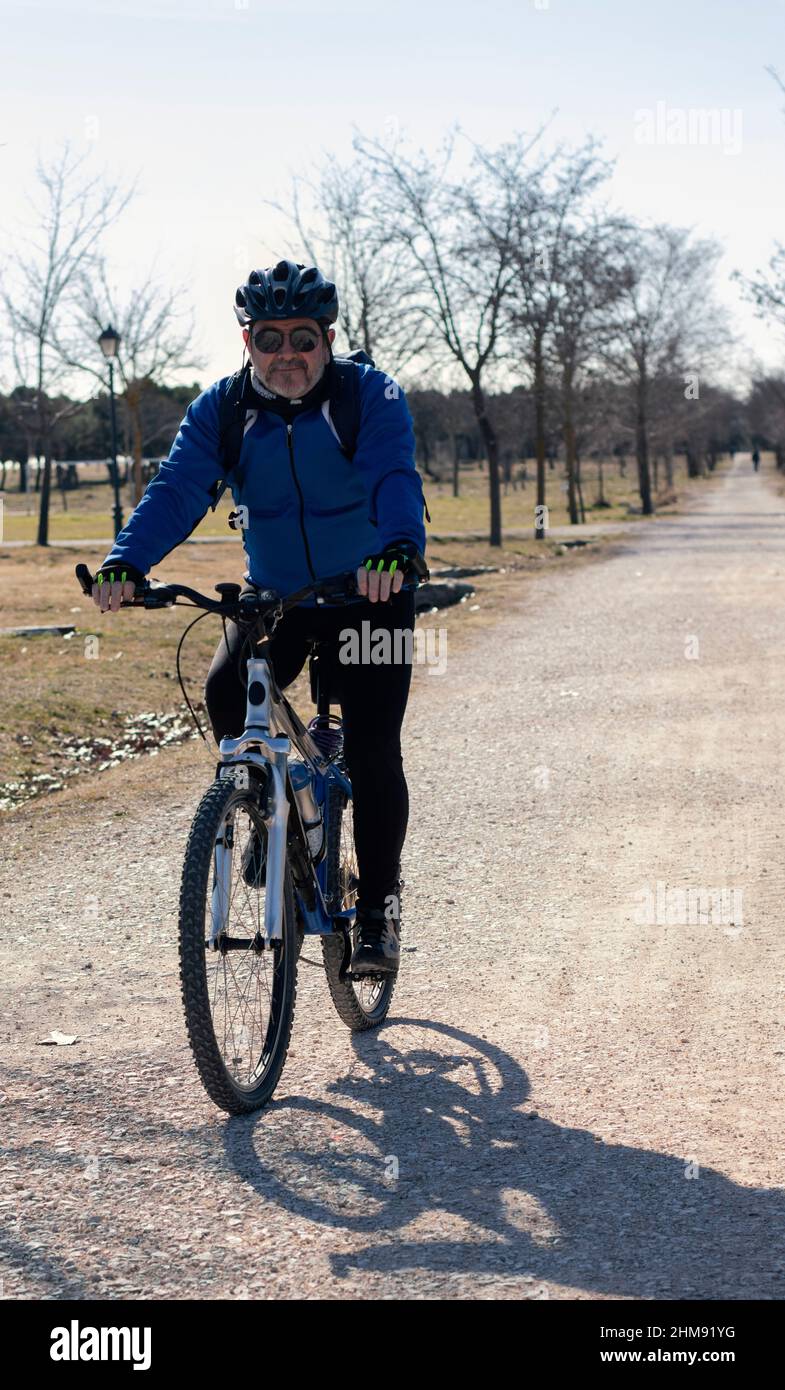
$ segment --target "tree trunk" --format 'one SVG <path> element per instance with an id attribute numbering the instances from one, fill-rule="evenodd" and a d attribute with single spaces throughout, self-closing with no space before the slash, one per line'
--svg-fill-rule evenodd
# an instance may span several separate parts
<path id="1" fill-rule="evenodd" d="M 57 487 L 60 493 L 63 511 L 67 512 L 68 508 L 66 491 L 67 487 L 66 478 L 66 467 L 61 463 L 57 461 L 56 468 L 56 477 Z"/>
<path id="2" fill-rule="evenodd" d="M 649 465 L 649 455 L 646 412 L 647 400 L 647 383 L 644 370 L 640 370 L 637 392 L 636 447 L 639 489 L 643 515 L 652 515 L 653 511 Z"/>
<path id="3" fill-rule="evenodd" d="M 576 484 L 580 513 L 580 521 L 585 524 L 586 520 L 586 512 L 582 489 L 581 466 L 579 455 L 576 450 L 575 459 L 575 474 Z"/>
<path id="4" fill-rule="evenodd" d="M 537 476 L 537 490 L 534 539 L 544 539 L 546 531 L 545 524 L 546 489 L 545 459 L 546 455 L 545 440 L 545 375 L 542 333 L 536 333 L 534 340 L 534 391 Z"/>
<path id="5" fill-rule="evenodd" d="M 573 414 L 573 370 L 567 365 L 563 372 L 563 432 L 565 447 L 565 461 L 568 489 L 568 505 L 570 524 L 575 525 L 579 523 L 576 481 L 576 463 L 575 432 Z"/>
<path id="6" fill-rule="evenodd" d="M 693 448 L 689 444 L 686 448 L 686 455 L 688 478 L 696 478 L 701 476 L 700 461 Z"/>
<path id="7" fill-rule="evenodd" d="M 488 463 L 490 511 L 489 545 L 494 546 L 502 546 L 500 481 L 497 438 L 487 413 L 487 407 L 485 395 L 478 379 L 473 379 L 472 384 L 472 403 L 485 448 Z"/>
<path id="8" fill-rule="evenodd" d="M 458 436 L 454 434 L 452 438 L 453 442 L 452 477 L 452 494 L 454 498 L 459 498 L 459 459 Z"/>
<path id="9" fill-rule="evenodd" d="M 48 440 L 45 445 L 44 462 L 41 479 L 41 483 L 37 542 L 38 546 L 48 546 L 49 514 L 51 488 L 52 454 L 51 444 Z"/>
<path id="10" fill-rule="evenodd" d="M 418 466 L 422 465 L 423 473 L 437 483 L 442 483 L 441 473 L 432 467 L 433 456 L 428 443 L 427 437 L 423 432 L 416 436 L 416 446 Z M 151 469 L 156 466 L 149 460 L 145 472 L 149 481 L 152 476 Z"/>
<path id="11" fill-rule="evenodd" d="M 133 461 L 132 467 L 133 483 L 133 496 L 134 506 L 138 505 L 143 493 L 142 470 L 142 454 L 143 450 L 142 435 L 141 412 L 142 388 L 139 382 L 134 381 L 126 386 L 125 397 L 126 410 L 131 429 L 131 450 Z M 128 473 L 128 468 L 126 468 L 126 481 Z"/>
<path id="12" fill-rule="evenodd" d="M 604 493 L 604 477 L 603 466 L 601 457 L 598 457 L 597 463 L 598 475 L 598 488 L 597 505 L 600 507 L 605 507 L 608 505 Z"/>
<path id="13" fill-rule="evenodd" d="M 668 488 L 673 490 L 674 484 L 673 449 L 670 445 L 666 451 L 665 458 L 666 476 Z"/>

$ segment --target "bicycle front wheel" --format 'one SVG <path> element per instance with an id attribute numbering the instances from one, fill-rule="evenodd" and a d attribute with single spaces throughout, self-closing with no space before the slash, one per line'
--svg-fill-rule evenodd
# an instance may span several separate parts
<path id="1" fill-rule="evenodd" d="M 267 835 L 253 778 L 248 788 L 238 789 L 232 781 L 217 780 L 208 790 L 198 807 L 187 845 L 181 885 L 179 930 L 181 987 L 188 1036 L 199 1076 L 214 1103 L 231 1114 L 247 1113 L 262 1107 L 271 1098 L 286 1060 L 294 1016 L 298 946 L 298 929 L 289 865 L 284 880 L 282 938 L 270 948 L 265 946 L 263 931 L 265 891 L 263 866 Z"/>

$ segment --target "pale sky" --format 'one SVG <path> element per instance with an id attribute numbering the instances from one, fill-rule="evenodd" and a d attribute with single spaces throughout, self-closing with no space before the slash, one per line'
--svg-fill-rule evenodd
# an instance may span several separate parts
<path id="1" fill-rule="evenodd" d="M 303 0 L 295 4 L 242 0 L 0 0 L 3 63 L 0 99 L 1 249 L 5 252 L 23 220 L 37 152 L 50 155 L 65 137 L 118 180 L 138 180 L 139 192 L 109 241 L 115 280 L 132 282 L 152 261 L 185 287 L 195 313 L 197 348 L 207 360 L 203 383 L 233 371 L 240 362 L 241 345 L 231 306 L 235 287 L 254 265 L 266 265 L 291 251 L 280 219 L 263 206 L 265 198 L 286 199 L 292 172 L 307 172 L 312 161 L 328 151 L 347 157 L 354 127 L 381 136 L 395 125 L 421 146 L 433 149 L 455 121 L 476 140 L 494 145 L 516 130 L 532 131 L 556 109 L 548 137 L 578 144 L 592 132 L 618 166 L 609 190 L 613 204 L 632 214 L 692 226 L 723 244 L 722 293 L 743 343 L 737 355 L 739 387 L 756 356 L 771 367 L 785 364 L 785 345 L 745 307 L 726 277 L 735 266 L 749 274 L 766 263 L 778 235 L 785 239 L 785 96 L 763 69 L 771 63 L 785 76 L 784 0 L 547 0 L 394 0 Z M 662 131 L 675 133 L 696 109 L 718 111 L 716 135 L 667 144 Z M 653 142 L 641 140 L 650 111 Z"/>

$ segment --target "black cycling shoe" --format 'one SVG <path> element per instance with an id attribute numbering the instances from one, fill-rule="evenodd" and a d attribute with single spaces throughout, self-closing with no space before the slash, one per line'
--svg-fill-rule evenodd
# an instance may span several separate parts
<path id="1" fill-rule="evenodd" d="M 241 863 L 241 870 L 244 881 L 251 887 L 258 889 L 265 885 L 266 877 L 266 840 L 263 840 L 257 828 L 253 826 L 249 840 L 244 851 Z"/>
<path id="2" fill-rule="evenodd" d="M 356 944 L 351 958 L 350 971 L 353 976 L 368 975 L 389 975 L 397 973 L 400 961 L 400 923 L 397 917 L 387 918 L 383 909 L 357 909 L 355 926 L 357 931 Z"/>

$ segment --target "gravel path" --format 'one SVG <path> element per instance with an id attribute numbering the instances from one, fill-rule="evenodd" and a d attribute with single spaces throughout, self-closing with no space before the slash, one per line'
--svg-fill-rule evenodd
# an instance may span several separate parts
<path id="1" fill-rule="evenodd" d="M 15 813 L 4 825 L 4 950 L 2 1264 L 4 1297 L 648 1298 L 777 1298 L 785 1295 L 782 977 L 782 771 L 785 746 L 785 504 L 743 458 L 691 514 L 625 535 L 618 554 L 597 565 L 540 576 L 434 678 L 419 671 L 405 731 L 413 816 L 405 859 L 404 960 L 391 1022 L 380 1033 L 353 1039 L 333 1013 L 322 973 L 303 967 L 293 1043 L 276 1100 L 261 1116 L 229 1120 L 206 1100 L 191 1065 L 178 1009 L 174 915 L 182 842 L 209 764 L 193 745 L 106 773 L 88 786 Z M 716 920 L 693 923 L 674 889 L 725 890 L 727 899 L 709 898 Z M 37 1047 L 52 1028 L 79 1035 L 74 1047 Z"/>

